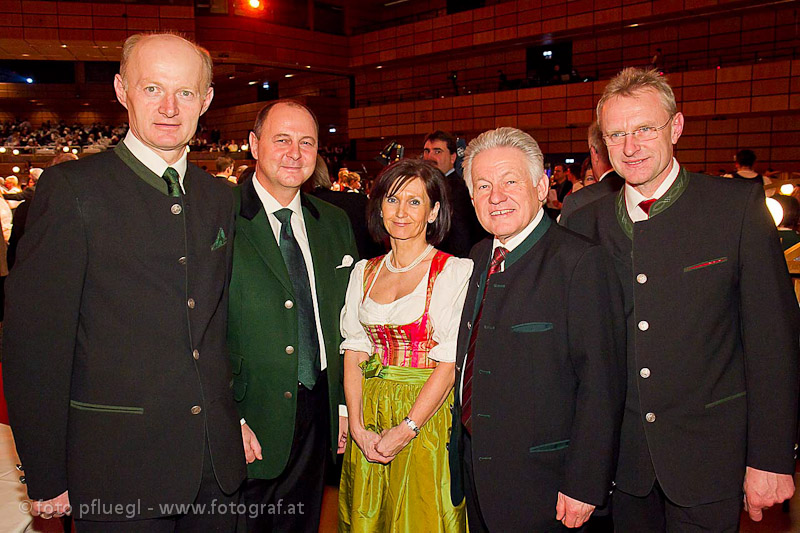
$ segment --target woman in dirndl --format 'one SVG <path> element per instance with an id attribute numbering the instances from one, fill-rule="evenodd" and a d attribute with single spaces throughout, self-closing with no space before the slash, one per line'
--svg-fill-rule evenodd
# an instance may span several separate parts
<path id="1" fill-rule="evenodd" d="M 386 168 L 376 180 L 367 209 L 368 226 L 375 240 L 388 239 L 392 250 L 384 256 L 358 262 L 352 272 L 341 317 L 344 357 L 344 384 L 350 430 L 342 472 L 339 495 L 339 530 L 345 532 L 458 532 L 466 530 L 464 505 L 452 506 L 447 444 L 449 440 L 458 328 L 472 266 L 470 259 L 455 258 L 434 248 L 449 230 L 451 211 L 442 172 L 421 160 L 401 160 Z"/>

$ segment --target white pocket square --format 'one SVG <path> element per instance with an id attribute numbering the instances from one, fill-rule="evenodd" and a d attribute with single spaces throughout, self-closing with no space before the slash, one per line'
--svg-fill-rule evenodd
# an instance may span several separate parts
<path id="1" fill-rule="evenodd" d="M 344 255 L 342 259 L 342 263 L 338 266 L 334 268 L 338 269 L 345 268 L 352 266 L 354 261 L 353 257 L 349 255 Z"/>

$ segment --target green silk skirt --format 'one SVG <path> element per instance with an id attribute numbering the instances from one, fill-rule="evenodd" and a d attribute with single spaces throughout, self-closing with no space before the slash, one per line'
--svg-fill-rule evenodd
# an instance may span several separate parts
<path id="1" fill-rule="evenodd" d="M 466 530 L 464 503 L 454 507 L 451 502 L 447 444 L 449 440 L 452 417 L 453 392 L 451 391 L 445 402 L 421 429 L 419 434 L 388 465 L 368 462 L 359 447 L 348 437 L 339 489 L 339 531 L 359 533 L 395 532 L 414 533 L 424 532 L 441 533 L 462 532 Z M 433 370 L 392 366 L 384 367 L 374 357 L 361 365 L 364 371 L 362 407 L 364 427 L 379 434 L 401 423 L 415 402 L 423 386 Z"/>

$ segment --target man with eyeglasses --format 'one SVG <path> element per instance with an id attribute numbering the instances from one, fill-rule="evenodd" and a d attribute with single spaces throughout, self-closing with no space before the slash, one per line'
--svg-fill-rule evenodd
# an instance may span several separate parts
<path id="1" fill-rule="evenodd" d="M 685 123 L 667 81 L 655 71 L 628 68 L 610 81 L 597 105 L 597 116 L 613 167 L 627 182 L 618 194 L 609 194 L 571 215 L 567 226 L 600 242 L 612 256 L 625 292 L 628 339 L 628 384 L 613 502 L 614 527 L 617 532 L 694 531 L 738 532 L 742 498 L 752 520 L 760 521 L 764 509 L 792 497 L 798 390 L 798 339 L 800 316 L 775 228 L 768 214 L 760 184 L 689 173 L 672 155 Z"/>

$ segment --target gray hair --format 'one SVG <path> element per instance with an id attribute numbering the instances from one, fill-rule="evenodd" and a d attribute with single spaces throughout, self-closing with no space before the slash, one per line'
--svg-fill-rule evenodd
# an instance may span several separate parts
<path id="1" fill-rule="evenodd" d="M 494 148 L 507 147 L 515 148 L 521 151 L 525 157 L 532 182 L 536 186 L 544 172 L 543 155 L 538 143 L 527 133 L 516 128 L 502 127 L 492 130 L 486 131 L 470 142 L 466 149 L 463 164 L 465 182 L 471 196 L 473 195 L 472 166 L 474 158 L 482 151 Z"/>
<path id="2" fill-rule="evenodd" d="M 203 92 L 207 91 L 212 82 L 213 74 L 213 62 L 209 52 L 204 48 L 176 33 L 168 32 L 159 32 L 157 33 L 141 33 L 132 35 L 127 38 L 123 44 L 121 61 L 120 62 L 120 74 L 125 88 L 127 89 L 127 69 L 129 61 L 133 54 L 137 45 L 144 40 L 153 37 L 160 37 L 169 36 L 178 38 L 193 47 L 202 60 L 203 66 L 203 78 L 201 88 Z"/>
<path id="3" fill-rule="evenodd" d="M 607 147 L 603 139 L 603 134 L 600 128 L 598 121 L 594 121 L 588 128 L 588 144 L 591 149 L 592 147 L 600 160 L 606 165 L 610 165 L 610 161 Z"/>
<path id="4" fill-rule="evenodd" d="M 596 117 L 602 130 L 601 117 L 601 112 L 605 103 L 612 98 L 620 96 L 634 96 L 638 93 L 649 89 L 656 90 L 665 111 L 672 117 L 677 113 L 677 106 L 673 91 L 666 79 L 655 69 L 648 70 L 632 67 L 627 67 L 610 80 L 606 86 L 596 108 Z"/>

